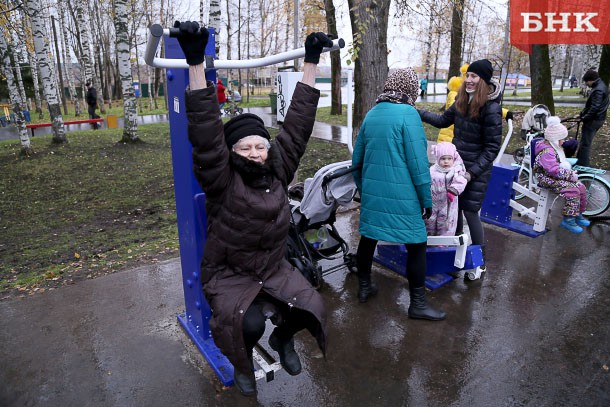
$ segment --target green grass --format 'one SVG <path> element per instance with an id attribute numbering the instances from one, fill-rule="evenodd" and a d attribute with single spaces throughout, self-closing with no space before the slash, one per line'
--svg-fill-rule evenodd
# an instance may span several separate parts
<path id="1" fill-rule="evenodd" d="M 553 89 L 553 97 L 559 99 L 563 97 L 570 97 L 570 101 L 583 102 L 587 100 L 584 98 L 580 95 L 580 88 L 574 88 L 564 87 L 563 93 L 558 89 Z M 513 97 L 513 89 L 509 86 L 504 93 L 504 99 L 530 97 L 531 95 L 531 89 L 527 87 L 527 90 L 523 89 L 517 89 L 517 95 Z M 574 98 L 574 96 L 579 96 L 579 98 Z"/>
<path id="2" fill-rule="evenodd" d="M 3 259 L 0 268 L 3 289 L 22 287 L 54 279 L 77 280 L 117 270 L 146 258 L 163 257 L 177 254 L 176 229 L 168 124 L 140 126 L 139 132 L 143 142 L 131 145 L 117 143 L 121 130 L 89 131 L 68 134 L 69 143 L 65 145 L 51 145 L 50 136 L 33 138 L 32 144 L 36 154 L 27 159 L 19 159 L 19 144 L 14 141 L 0 142 L 0 167 L 4 175 L 0 179 L 2 198 L 0 202 L 0 255 Z"/>
<path id="3" fill-rule="evenodd" d="M 163 98 L 157 98 L 157 109 L 154 108 L 154 102 L 151 109 L 151 104 L 149 98 L 142 98 L 140 103 L 140 98 L 138 101 L 138 115 L 148 115 L 167 114 L 168 110 L 165 107 L 165 102 Z M 75 109 L 73 104 L 67 103 L 68 113 L 66 115 L 62 105 L 61 110 L 63 121 L 82 120 L 89 118 L 86 105 L 81 104 L 81 116 L 75 116 Z M 114 100 L 111 108 L 107 103 L 105 106 L 106 112 L 102 114 L 99 108 L 95 112 L 103 118 L 109 115 L 114 115 L 120 118 L 124 117 L 124 110 L 122 100 Z M 242 102 L 238 103 L 242 107 L 266 107 L 270 106 L 270 99 L 268 95 L 263 96 L 251 96 L 248 103 L 244 97 Z M 43 111 L 43 116 L 41 119 L 35 111 L 30 111 L 31 123 L 46 123 L 50 122 L 50 117 L 48 111 Z"/>
<path id="4" fill-rule="evenodd" d="M 121 129 L 72 132 L 66 134 L 69 141 L 66 145 L 52 145 L 50 136 L 35 137 L 31 141 L 36 154 L 28 158 L 19 158 L 20 146 L 18 140 L 0 141 L 0 270 L 0 290 L 6 296 L 59 286 L 152 262 L 179 256 L 169 132 L 169 124 L 139 125 L 141 143 L 129 144 L 116 143 L 121 137 Z M 349 159 L 349 154 L 344 145 L 312 138 L 297 175 L 300 181 L 313 175 L 317 169 L 328 163 Z"/>

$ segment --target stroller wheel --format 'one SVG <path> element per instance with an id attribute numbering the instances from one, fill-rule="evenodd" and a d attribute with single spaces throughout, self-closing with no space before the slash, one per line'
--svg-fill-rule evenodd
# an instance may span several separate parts
<path id="1" fill-rule="evenodd" d="M 320 288 L 322 280 L 321 266 L 320 268 L 315 264 L 313 264 L 307 259 L 303 257 L 299 258 L 293 257 L 288 260 L 307 280 L 316 290 Z"/>
<path id="2" fill-rule="evenodd" d="M 350 273 L 356 273 L 358 272 L 355 254 L 349 253 L 344 256 L 344 261 Z"/>
<path id="3" fill-rule="evenodd" d="M 473 281 L 481 278 L 482 273 L 486 272 L 486 267 L 484 266 L 479 266 L 474 269 L 474 270 L 466 272 L 464 276 L 466 280 L 471 281 Z"/>

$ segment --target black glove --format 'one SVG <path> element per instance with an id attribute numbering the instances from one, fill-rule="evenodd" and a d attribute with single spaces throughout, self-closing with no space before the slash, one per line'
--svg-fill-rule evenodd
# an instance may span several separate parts
<path id="1" fill-rule="evenodd" d="M 513 113 L 510 111 L 508 111 L 506 115 L 506 118 L 505 118 L 508 123 L 508 120 L 513 120 Z"/>
<path id="2" fill-rule="evenodd" d="M 430 218 L 432 214 L 432 208 L 424 208 L 423 210 L 422 217 L 425 221 L 426 220 Z"/>
<path id="3" fill-rule="evenodd" d="M 209 31 L 205 28 L 200 29 L 199 24 L 196 22 L 187 21 L 183 22 L 176 21 L 174 24 L 174 28 L 178 28 L 180 30 L 180 34 L 177 38 L 186 59 L 188 65 L 197 65 L 203 63 L 205 50 L 209 37 Z"/>
<path id="4" fill-rule="evenodd" d="M 305 41 L 305 57 L 304 61 L 307 62 L 317 64 L 319 63 L 320 55 L 324 47 L 332 47 L 333 45 L 330 34 L 328 35 L 321 32 L 316 32 L 308 35 Z"/>

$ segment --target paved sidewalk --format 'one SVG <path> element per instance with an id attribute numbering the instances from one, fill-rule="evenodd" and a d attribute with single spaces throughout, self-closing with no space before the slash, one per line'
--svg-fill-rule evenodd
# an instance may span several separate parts
<path id="1" fill-rule="evenodd" d="M 272 382 L 259 384 L 258 398 L 244 399 L 235 388 L 224 388 L 179 326 L 176 317 L 184 308 L 179 259 L 129 270 L 24 298 L 0 302 L 0 405 L 5 406 L 341 406 L 588 406 L 610 406 L 610 325 L 607 318 L 610 307 L 610 223 L 596 222 L 579 237 L 557 227 L 560 218 L 554 213 L 549 225 L 554 229 L 536 240 L 486 224 L 488 247 L 488 271 L 483 280 L 467 283 L 460 278 L 429 294 L 429 302 L 449 312 L 447 320 L 440 322 L 417 321 L 406 318 L 409 298 L 405 279 L 377 265 L 373 274 L 380 287 L 379 295 L 364 305 L 357 302 L 357 278 L 343 269 L 325 277 L 326 283 L 321 292 L 327 305 L 329 320 L 329 358 L 324 362 L 312 339 L 306 333 L 298 334 L 296 343 L 303 362 L 303 373 L 294 378 L 281 371 Z M 352 210 L 338 215 L 338 230 L 354 248 L 357 241 L 358 210 Z"/>

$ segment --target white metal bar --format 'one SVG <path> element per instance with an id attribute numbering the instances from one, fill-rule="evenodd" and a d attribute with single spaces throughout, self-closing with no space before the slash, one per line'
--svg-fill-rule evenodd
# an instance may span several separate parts
<path id="1" fill-rule="evenodd" d="M 282 369 L 281 365 L 279 361 L 268 361 L 259 353 L 258 348 L 264 351 L 264 349 L 258 347 L 261 346 L 257 344 L 253 351 L 253 360 L 260 368 L 255 371 L 255 380 L 265 379 L 267 381 L 273 380 L 276 372 Z"/>
<path id="2" fill-rule="evenodd" d="M 507 147 L 512 136 L 513 128 L 513 123 L 512 119 L 510 119 L 506 122 L 508 122 L 508 132 L 502 145 L 498 155 L 495 161 L 494 160 L 494 164 L 498 164 L 501 160 L 504 153 Z"/>
<path id="3" fill-rule="evenodd" d="M 206 69 L 246 69 L 272 65 L 297 59 L 305 56 L 305 47 L 265 57 L 246 60 L 216 60 L 212 62 L 206 59 Z M 151 26 L 145 54 L 145 61 L 148 65 L 159 68 L 189 68 L 185 59 L 175 59 L 159 58 L 155 56 L 161 37 L 170 35 L 170 29 L 163 29 L 160 25 L 156 24 Z M 343 39 L 337 39 L 333 41 L 333 46 L 329 48 L 324 48 L 323 52 L 338 50 L 344 47 L 345 43 Z"/>

